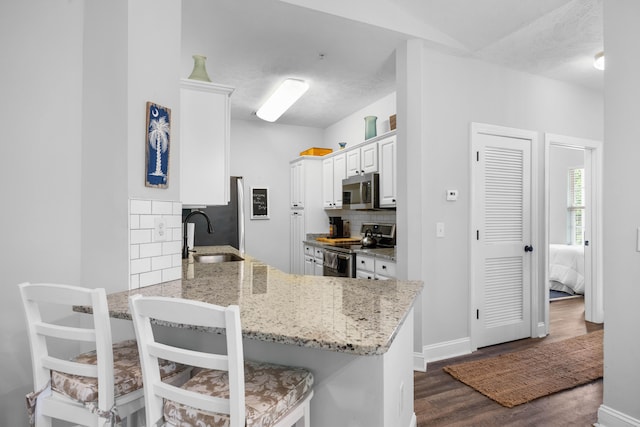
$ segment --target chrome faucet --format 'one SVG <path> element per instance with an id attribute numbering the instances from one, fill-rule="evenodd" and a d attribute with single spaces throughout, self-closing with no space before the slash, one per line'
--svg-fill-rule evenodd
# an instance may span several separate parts
<path id="1" fill-rule="evenodd" d="M 208 234 L 212 234 L 214 230 L 210 219 L 204 211 L 198 210 L 193 210 L 186 216 L 183 222 L 183 240 L 182 259 L 188 259 L 187 229 L 187 222 L 192 216 L 196 214 L 200 214 L 204 216 L 207 222 Z"/>

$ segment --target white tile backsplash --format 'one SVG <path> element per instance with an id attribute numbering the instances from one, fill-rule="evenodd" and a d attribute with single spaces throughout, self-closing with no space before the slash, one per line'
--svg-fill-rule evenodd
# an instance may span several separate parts
<path id="1" fill-rule="evenodd" d="M 166 201 L 130 199 L 129 203 L 130 269 L 130 289 L 134 289 L 173 280 L 180 279 L 182 264 L 181 260 L 182 240 L 182 203 L 173 201 Z M 154 242 L 154 229 L 157 223 L 164 223 L 166 240 L 158 242 Z"/>

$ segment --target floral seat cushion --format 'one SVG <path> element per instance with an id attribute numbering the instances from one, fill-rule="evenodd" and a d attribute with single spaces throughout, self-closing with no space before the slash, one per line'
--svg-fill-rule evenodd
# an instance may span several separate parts
<path id="1" fill-rule="evenodd" d="M 137 344 L 136 340 L 127 340 L 113 344 L 114 374 L 114 392 L 116 398 L 142 388 L 143 384 Z M 53 390 L 81 402 L 96 402 L 98 398 L 98 383 L 97 378 L 93 378 L 68 374 L 52 370 L 51 377 L 51 386 Z M 160 360 L 161 379 L 168 380 L 184 371 L 188 366 Z M 89 364 L 96 364 L 97 357 L 95 350 L 76 356 L 73 360 L 77 362 Z"/>
<path id="2" fill-rule="evenodd" d="M 244 369 L 245 383 L 246 427 L 266 427 L 271 426 L 291 409 L 310 392 L 313 384 L 313 375 L 305 369 L 250 361 L 245 361 Z M 218 414 L 204 411 L 166 400 L 164 407 L 164 419 L 175 425 L 187 425 L 213 427 L 224 427 L 229 426 L 229 417 L 224 414 Z M 181 387 L 187 390 L 223 398 L 229 398 L 228 371 L 206 370 L 201 370 Z"/>

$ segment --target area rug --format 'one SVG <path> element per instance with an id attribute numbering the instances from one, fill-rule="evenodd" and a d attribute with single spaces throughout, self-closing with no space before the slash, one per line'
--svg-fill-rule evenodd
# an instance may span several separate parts
<path id="1" fill-rule="evenodd" d="M 526 402 L 599 379 L 603 374 L 603 331 L 601 330 L 572 338 L 541 345 L 524 350 L 505 354 L 494 357 L 447 366 L 442 369 L 450 375 L 506 407 L 513 407 Z"/>

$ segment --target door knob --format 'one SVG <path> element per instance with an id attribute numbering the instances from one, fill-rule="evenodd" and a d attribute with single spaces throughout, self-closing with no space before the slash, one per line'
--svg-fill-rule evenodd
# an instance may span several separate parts
<path id="1" fill-rule="evenodd" d="M 524 247 L 524 251 L 527 252 L 533 252 L 533 246 L 529 245 L 527 245 Z"/>

